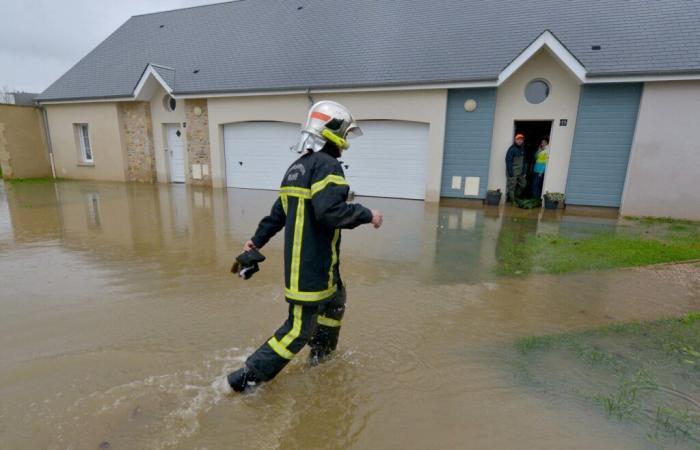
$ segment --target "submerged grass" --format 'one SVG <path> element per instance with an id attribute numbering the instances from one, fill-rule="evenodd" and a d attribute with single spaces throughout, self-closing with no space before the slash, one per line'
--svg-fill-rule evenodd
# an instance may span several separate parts
<path id="1" fill-rule="evenodd" d="M 610 418 L 623 422 L 636 424 L 650 440 L 663 447 L 670 440 L 682 442 L 700 450 L 700 313 L 692 313 L 679 318 L 611 325 L 581 332 L 544 336 L 533 336 L 520 339 L 514 343 L 518 356 L 513 366 L 524 382 L 542 387 L 545 391 L 564 396 L 573 396 L 597 406 Z"/>
<path id="2" fill-rule="evenodd" d="M 536 227 L 528 229 L 526 224 L 509 225 L 499 238 L 497 272 L 502 275 L 522 275 L 535 272 L 558 273 L 640 266 L 653 264 L 686 261 L 700 259 L 700 222 L 684 221 L 665 218 L 654 219 L 641 218 L 633 220 L 629 219 L 630 224 L 588 234 L 571 235 L 557 234 L 536 234 Z"/>
<path id="3" fill-rule="evenodd" d="M 51 183 L 61 181 L 66 181 L 62 178 L 42 177 L 38 177 L 36 178 L 18 178 L 8 179 L 4 181 L 14 184 L 40 184 Z"/>

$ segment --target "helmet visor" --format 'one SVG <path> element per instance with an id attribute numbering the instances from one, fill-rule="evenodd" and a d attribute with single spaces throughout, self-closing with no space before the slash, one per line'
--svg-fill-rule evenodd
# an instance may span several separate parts
<path id="1" fill-rule="evenodd" d="M 346 135 L 346 139 L 352 139 L 363 135 L 363 133 L 359 126 L 355 124 L 352 124 L 348 129 Z"/>

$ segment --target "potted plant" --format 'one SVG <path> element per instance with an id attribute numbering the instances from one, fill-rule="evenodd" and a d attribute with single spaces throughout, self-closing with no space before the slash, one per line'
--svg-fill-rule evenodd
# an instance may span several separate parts
<path id="1" fill-rule="evenodd" d="M 564 203 L 565 199 L 565 194 L 559 193 L 546 192 L 544 196 L 544 201 L 545 209 L 558 209 L 559 205 Z"/>
<path id="2" fill-rule="evenodd" d="M 487 192 L 486 200 L 485 200 L 487 205 L 496 205 L 496 206 L 500 204 L 502 194 L 500 189 L 489 189 Z"/>

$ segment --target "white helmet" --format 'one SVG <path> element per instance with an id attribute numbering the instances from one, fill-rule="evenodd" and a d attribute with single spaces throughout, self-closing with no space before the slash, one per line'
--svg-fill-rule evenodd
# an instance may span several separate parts
<path id="1" fill-rule="evenodd" d="M 362 132 L 348 109 L 338 103 L 331 101 L 321 101 L 316 103 L 310 108 L 305 126 L 302 130 L 302 136 L 296 151 L 302 153 L 308 150 L 319 151 L 329 141 L 336 145 L 341 151 L 349 148 L 349 144 L 346 140 L 362 135 Z"/>

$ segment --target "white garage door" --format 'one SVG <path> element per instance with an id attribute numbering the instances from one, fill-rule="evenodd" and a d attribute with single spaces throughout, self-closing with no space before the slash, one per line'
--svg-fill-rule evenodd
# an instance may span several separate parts
<path id="1" fill-rule="evenodd" d="M 425 191 L 428 137 L 428 124 L 396 121 L 363 121 L 359 123 L 364 135 L 351 140 L 351 146 L 342 156 L 345 173 L 352 190 L 361 196 L 371 196 L 418 199 L 424 199 Z"/>
<path id="2" fill-rule="evenodd" d="M 424 199 L 428 141 L 428 125 L 412 122 L 390 121 L 364 121 L 359 123 L 365 135 L 351 141 L 351 148 L 341 157 L 348 182 L 357 195 L 401 198 Z M 298 155 L 288 149 L 298 142 L 300 125 L 277 122 L 248 122 L 226 125 L 224 129 L 227 186 L 232 187 L 263 189 L 277 189 L 285 171 Z"/>
<path id="3" fill-rule="evenodd" d="M 281 122 L 245 122 L 224 125 L 224 141 L 226 165 L 226 179 L 228 187 L 277 190 L 284 174 L 288 167 L 299 155 L 289 149 L 298 143 L 300 136 L 300 125 Z"/>

